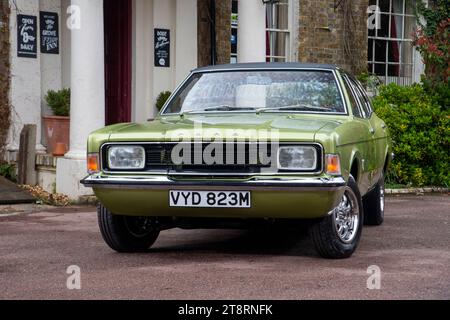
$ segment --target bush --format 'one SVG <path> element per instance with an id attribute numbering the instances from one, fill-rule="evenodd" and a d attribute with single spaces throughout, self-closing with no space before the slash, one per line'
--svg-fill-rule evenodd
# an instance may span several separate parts
<path id="1" fill-rule="evenodd" d="M 393 151 L 395 155 L 388 178 L 388 183 L 421 186 L 428 185 L 449 187 L 450 183 L 449 166 L 449 154 L 450 140 L 449 125 L 450 119 L 435 101 L 433 97 L 427 94 L 422 85 L 417 84 L 407 87 L 392 84 L 380 87 L 380 93 L 374 100 L 374 106 L 377 113 L 386 123 L 390 130 L 393 141 Z"/>
<path id="2" fill-rule="evenodd" d="M 165 91 L 163 92 L 162 92 L 158 95 L 156 103 L 156 108 L 159 110 L 157 111 L 161 111 L 161 110 L 168 99 L 170 97 L 171 93 L 170 91 Z"/>
<path id="3" fill-rule="evenodd" d="M 0 176 L 2 176 L 7 179 L 13 182 L 16 182 L 17 180 L 16 172 L 16 168 L 14 164 L 2 163 L 0 163 Z"/>
<path id="4" fill-rule="evenodd" d="M 46 94 L 45 99 L 48 105 L 52 109 L 54 116 L 69 116 L 70 112 L 70 89 L 64 89 L 57 91 L 49 90 Z"/>

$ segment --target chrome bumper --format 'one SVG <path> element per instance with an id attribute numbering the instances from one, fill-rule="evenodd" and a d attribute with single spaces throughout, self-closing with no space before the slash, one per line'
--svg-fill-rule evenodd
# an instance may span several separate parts
<path id="1" fill-rule="evenodd" d="M 93 175 L 85 178 L 81 182 L 85 187 L 100 188 L 123 189 L 168 189 L 172 188 L 193 190 L 200 189 L 219 190 L 223 189 L 244 190 L 322 190 L 330 191 L 338 190 L 347 185 L 346 182 L 342 177 L 324 178 L 285 178 L 272 178 L 264 177 L 238 181 L 210 180 L 175 180 L 165 176 L 111 176 Z"/>

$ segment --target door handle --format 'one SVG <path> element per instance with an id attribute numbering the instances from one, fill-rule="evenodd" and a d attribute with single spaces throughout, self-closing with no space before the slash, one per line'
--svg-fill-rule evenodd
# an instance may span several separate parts
<path id="1" fill-rule="evenodd" d="M 375 133 L 375 129 L 372 128 L 369 130 L 372 135 L 376 134 Z"/>
<path id="2" fill-rule="evenodd" d="M 383 123 L 381 126 L 382 129 L 386 129 L 387 125 L 386 127 L 386 124 Z"/>

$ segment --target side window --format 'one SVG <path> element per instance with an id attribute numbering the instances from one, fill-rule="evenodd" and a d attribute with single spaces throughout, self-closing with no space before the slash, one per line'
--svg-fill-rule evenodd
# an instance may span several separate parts
<path id="1" fill-rule="evenodd" d="M 370 117 L 371 112 L 370 111 L 368 108 L 367 104 L 368 102 L 364 97 L 364 96 L 361 90 L 353 79 L 349 78 L 351 86 L 353 89 L 356 95 L 358 101 L 364 118 L 366 118 Z"/>
<path id="2" fill-rule="evenodd" d="M 355 98 L 355 95 L 349 83 L 349 78 L 348 80 L 347 76 L 345 76 L 343 77 L 346 90 L 348 94 L 351 106 L 353 113 L 354 116 L 362 118 L 362 115 L 357 102 Z"/>
<path id="3" fill-rule="evenodd" d="M 363 97 L 365 101 L 366 106 L 369 116 L 373 113 L 373 109 L 370 98 L 368 96 L 366 92 L 366 91 L 362 85 L 359 81 L 356 81 L 356 83 L 361 92 Z"/>

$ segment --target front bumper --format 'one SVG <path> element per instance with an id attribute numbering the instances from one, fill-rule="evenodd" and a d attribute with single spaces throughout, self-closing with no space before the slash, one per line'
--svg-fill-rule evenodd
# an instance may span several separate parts
<path id="1" fill-rule="evenodd" d="M 196 179 L 186 180 L 172 179 L 165 175 L 145 176 L 107 176 L 99 174 L 90 176 L 80 181 L 84 186 L 93 188 L 94 192 L 102 204 L 115 214 L 147 216 L 246 218 L 316 218 L 326 216 L 338 203 L 342 196 L 346 181 L 341 177 L 255 177 L 243 180 L 218 180 Z M 179 208 L 169 207 L 169 190 L 193 190 L 216 191 L 220 190 L 233 191 L 252 191 L 252 204 L 250 209 L 236 208 Z"/>

